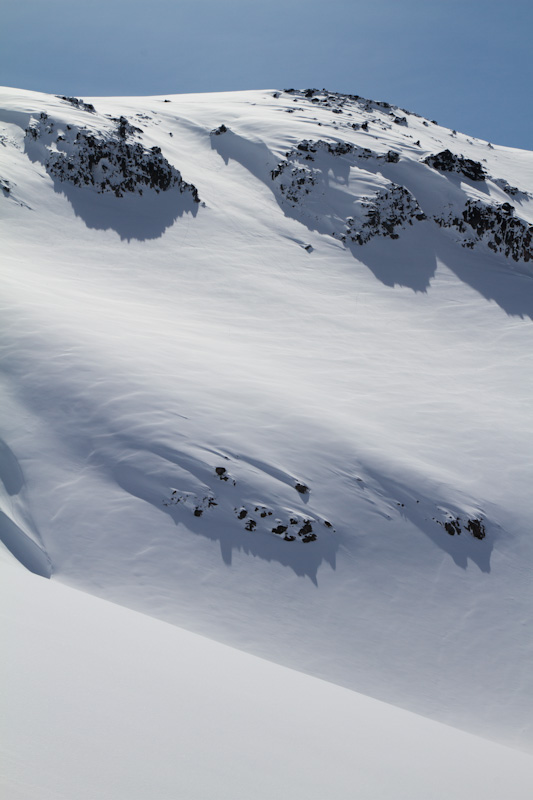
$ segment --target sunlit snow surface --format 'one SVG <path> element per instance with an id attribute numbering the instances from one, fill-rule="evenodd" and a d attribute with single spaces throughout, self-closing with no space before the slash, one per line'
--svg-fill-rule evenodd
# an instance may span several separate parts
<path id="1" fill-rule="evenodd" d="M 526 232 L 533 221 L 533 154 L 473 140 L 412 115 L 359 101 L 270 91 L 147 98 L 83 98 L 95 111 L 52 96 L 5 89 L 0 114 L 3 364 L 1 477 L 2 540 L 32 571 L 278 663 L 495 741 L 533 750 L 532 511 L 533 460 L 532 385 L 533 262 L 490 250 L 491 234 L 447 226 L 469 201 L 501 207 L 508 202 Z M 128 191 L 116 197 L 117 173 L 104 191 L 102 161 L 96 184 L 76 186 L 53 175 L 47 159 L 74 146 L 72 129 L 113 141 L 106 152 L 110 171 L 120 150 L 121 117 L 137 129 L 123 139 L 143 171 L 154 146 L 193 190 Z M 487 177 L 480 181 L 430 167 L 423 159 L 447 150 L 481 164 Z M 395 239 L 378 227 L 362 246 L 349 237 L 364 227 L 379 191 L 379 210 Z M 349 143 L 349 153 L 335 157 L 321 144 L 312 161 L 293 154 L 302 142 Z M 53 131 L 33 139 L 25 130 L 53 120 Z M 486 535 L 480 540 L 467 531 L 468 520 L 482 521 Z M 279 186 L 289 172 L 295 187 Z M 453 537 L 444 527 L 460 519 Z"/>

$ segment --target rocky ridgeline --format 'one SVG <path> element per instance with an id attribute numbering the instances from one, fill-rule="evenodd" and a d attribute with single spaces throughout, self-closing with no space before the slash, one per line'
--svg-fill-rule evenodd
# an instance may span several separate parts
<path id="1" fill-rule="evenodd" d="M 80 99 L 75 97 L 66 96 L 62 96 L 56 95 L 57 98 L 64 101 L 73 106 L 82 110 L 92 113 L 96 113 L 96 110 L 93 104 L 87 103 Z"/>
<path id="2" fill-rule="evenodd" d="M 378 112 L 390 117 L 390 121 L 396 124 L 406 126 L 408 125 L 407 116 L 420 116 L 409 111 L 397 107 L 383 101 L 373 101 L 355 94 L 338 93 L 323 89 L 306 89 L 302 90 L 290 88 L 274 93 L 274 97 L 279 97 L 283 94 L 292 96 L 296 100 L 309 102 L 317 107 L 330 109 L 333 113 L 338 114 L 346 113 L 353 109 L 361 110 L 367 113 Z"/>
<path id="3" fill-rule="evenodd" d="M 55 179 L 77 186 L 90 186 L 100 193 L 111 193 L 120 198 L 129 193 L 142 194 L 145 189 L 153 190 L 157 193 L 167 191 L 175 187 L 182 193 L 190 193 L 195 202 L 199 202 L 197 189 L 182 179 L 181 173 L 166 160 L 159 147 L 145 148 L 139 141 L 133 141 L 133 137 L 143 130 L 132 125 L 123 116 L 114 121 L 117 127 L 106 135 L 70 125 L 60 126 L 43 112 L 38 120 L 32 120 L 25 134 L 29 144 L 36 143 L 44 147 L 44 163 L 48 173 Z"/>
<path id="4" fill-rule="evenodd" d="M 350 206 L 351 214 L 343 218 L 328 212 L 329 233 L 344 243 L 363 245 L 376 236 L 397 239 L 403 229 L 419 221 L 430 219 L 441 227 L 454 229 L 463 236 L 459 241 L 463 246 L 471 248 L 482 242 L 492 250 L 516 261 L 533 261 L 533 226 L 516 216 L 514 207 L 509 203 L 498 204 L 465 198 L 463 208 L 444 209 L 441 213 L 426 215 L 414 196 L 406 187 L 389 180 L 373 193 L 363 197 L 351 196 Z M 346 142 L 329 142 L 322 140 L 302 140 L 270 173 L 283 202 L 301 210 L 311 218 L 319 219 L 321 202 L 327 196 L 329 181 L 328 172 L 344 175 L 345 181 L 351 167 L 357 167 L 361 175 L 370 177 L 382 171 L 384 165 L 394 165 L 400 161 L 399 153 L 391 149 L 383 154 Z M 441 172 L 459 174 L 473 182 L 491 181 L 511 196 L 530 197 L 503 179 L 492 178 L 480 163 L 446 150 L 425 158 L 421 163 Z M 329 208 L 329 203 L 321 203 L 325 208 Z"/>

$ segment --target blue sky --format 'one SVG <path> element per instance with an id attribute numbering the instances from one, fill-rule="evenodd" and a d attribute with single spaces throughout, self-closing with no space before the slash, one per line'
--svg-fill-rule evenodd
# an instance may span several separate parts
<path id="1" fill-rule="evenodd" d="M 533 2 L 529 0 L 377 0 L 283 0 L 262 3 L 250 0 L 113 0 L 0 0 L 0 85 L 79 96 L 155 94 L 218 91 L 260 88 L 319 87 L 389 101 L 466 133 L 500 144 L 533 149 Z"/>

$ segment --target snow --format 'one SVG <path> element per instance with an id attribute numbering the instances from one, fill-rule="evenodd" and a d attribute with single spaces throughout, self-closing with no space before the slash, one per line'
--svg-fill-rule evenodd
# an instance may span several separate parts
<path id="1" fill-rule="evenodd" d="M 201 634 L 220 659 L 224 643 L 245 652 L 230 657 L 304 682 L 310 693 L 328 692 L 321 713 L 338 719 L 330 704 L 368 703 L 368 724 L 383 700 L 387 714 L 417 713 L 416 725 L 441 723 L 531 753 L 533 678 L 531 491 L 533 472 L 532 263 L 491 251 L 483 238 L 463 248 L 465 234 L 434 222 L 444 207 L 459 216 L 469 199 L 497 206 L 509 201 L 524 224 L 533 222 L 533 154 L 470 139 L 400 110 L 331 95 L 266 91 L 142 98 L 84 98 L 96 111 L 47 95 L 5 88 L 0 105 L 0 159 L 2 238 L 2 406 L 5 418 L 0 455 L 2 540 L 22 563 L 51 582 L 16 572 L 20 598 L 39 591 L 36 610 L 54 596 L 75 608 L 75 597 L 139 626 L 138 643 L 157 629 L 163 639 Z M 129 134 L 147 153 L 155 146 L 202 201 L 184 206 L 178 187 L 117 197 L 94 186 L 76 187 L 48 172 L 46 152 L 32 162 L 26 130 L 44 111 L 58 132 L 67 126 L 111 137 L 121 116 L 143 132 Z M 396 228 L 398 239 L 376 234 L 363 245 L 328 235 L 360 208 L 361 199 L 391 182 L 407 189 L 427 217 Z M 303 141 L 342 143 L 377 154 L 330 171 L 328 155 L 318 160 L 320 195 L 291 207 L 270 174 Z M 483 165 L 485 182 L 431 168 L 423 159 L 447 150 Z M 108 651 L 104 640 L 85 646 L 92 662 Z M 487 535 L 480 540 L 467 531 L 469 520 L 482 522 Z M 73 591 L 73 587 L 129 609 L 118 609 Z M 317 538 L 306 542 L 297 534 L 309 524 Z M 137 661 L 124 643 L 116 657 Z M 384 786 L 370 776 L 368 786 L 387 796 Z M 460 536 L 445 530 L 459 518 Z M 385 161 L 389 150 L 400 154 L 397 162 Z M 293 724 L 311 726 L 294 711 Z M 227 133 L 211 134 L 224 123 Z"/>
<path id="2" fill-rule="evenodd" d="M 533 758 L 335 686 L 240 652 L 134 612 L 21 571 L 2 555 L 2 636 L 6 657 L 2 661 L 1 678 L 11 691 L 2 699 L 2 716 L 8 736 L 2 742 L 0 780 L 4 796 L 17 800 L 45 797 L 55 800 L 140 800 L 152 795 L 161 800 L 176 798 L 299 798 L 345 797 L 427 799 L 467 798 L 476 795 L 499 800 L 503 794 L 517 800 L 531 796 Z"/>

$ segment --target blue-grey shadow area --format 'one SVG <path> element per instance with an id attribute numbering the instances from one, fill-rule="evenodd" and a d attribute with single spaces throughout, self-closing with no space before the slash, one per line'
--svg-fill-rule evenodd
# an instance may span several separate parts
<path id="1" fill-rule="evenodd" d="M 194 201 L 190 192 L 181 193 L 176 186 L 166 191 L 157 193 L 152 189 L 144 189 L 142 195 L 129 194 L 119 198 L 109 193 L 97 193 L 90 187 L 77 187 L 54 179 L 54 190 L 64 195 L 71 205 L 75 213 L 85 224 L 89 228 L 99 230 L 114 230 L 122 240 L 149 240 L 159 238 L 177 219 L 185 214 L 195 217 L 198 212 L 198 203 Z"/>
<path id="2" fill-rule="evenodd" d="M 356 259 L 367 267 L 382 284 L 391 287 L 399 286 L 408 288 L 415 292 L 427 292 L 437 268 L 437 256 L 429 229 L 430 221 L 418 221 L 412 226 L 400 231 L 399 238 L 393 241 L 379 237 L 375 237 L 363 245 L 355 243 L 347 244 L 347 248 Z"/>
<path id="3" fill-rule="evenodd" d="M 163 191 L 141 185 L 142 194 L 137 192 L 124 192 L 122 197 L 118 197 L 111 191 L 99 192 L 91 185 L 82 186 L 50 176 L 53 183 L 54 191 L 64 196 L 70 204 L 76 216 L 80 218 L 88 228 L 99 230 L 113 230 L 125 241 L 138 240 L 143 241 L 157 239 L 180 217 L 188 213 L 195 218 L 198 212 L 199 202 L 194 199 L 193 191 L 186 188 L 182 192 L 178 183 Z M 31 161 L 39 163 L 46 169 L 49 152 L 44 145 L 25 139 L 25 153 Z"/>
<path id="4" fill-rule="evenodd" d="M 482 572 L 490 573 L 491 569 L 490 561 L 496 535 L 494 526 L 487 520 L 483 519 L 486 530 L 484 539 L 476 539 L 465 528 L 469 518 L 479 518 L 479 514 L 471 513 L 444 499 L 438 501 L 435 496 L 430 497 L 419 488 L 405 484 L 368 468 L 367 475 L 374 481 L 379 493 L 391 503 L 398 513 L 421 531 L 439 548 L 448 554 L 457 566 L 466 571 L 470 559 Z M 462 533 L 451 535 L 446 530 L 443 524 L 447 519 L 443 507 L 455 518 L 461 521 Z"/>
<path id="5" fill-rule="evenodd" d="M 52 573 L 52 564 L 46 552 L 42 549 L 26 535 L 16 523 L 7 516 L 4 512 L 0 511 L 0 540 L 17 560 L 26 568 L 31 572 L 42 577 L 50 578 Z"/>
<path id="6" fill-rule="evenodd" d="M 0 540 L 16 559 L 31 572 L 50 579 L 52 572 L 52 565 L 47 553 L 22 530 L 7 514 L 0 510 Z M 20 493 L 24 485 L 24 477 L 17 458 L 6 443 L 0 438 L 0 478 L 9 496 L 14 496 Z"/>
<path id="7" fill-rule="evenodd" d="M 533 267 L 492 252 L 484 243 L 476 244 L 473 249 L 465 248 L 454 237 L 453 229 L 442 229 L 428 215 L 428 219 L 417 221 L 398 231 L 398 239 L 376 236 L 363 245 L 346 241 L 346 251 L 370 270 L 378 280 L 387 286 L 409 288 L 415 292 L 426 292 L 435 274 L 439 260 L 452 270 L 460 280 L 471 287 L 487 300 L 497 303 L 508 315 L 533 318 Z M 352 164 L 343 156 L 328 159 L 327 168 L 322 170 L 322 183 L 317 194 L 325 194 L 315 202 L 311 200 L 306 208 L 288 202 L 276 188 L 271 172 L 278 166 L 279 158 L 261 142 L 251 142 L 230 131 L 211 137 L 211 145 L 226 163 L 234 159 L 268 187 L 285 216 L 297 221 L 310 231 L 331 236 L 339 220 L 350 215 L 349 196 L 328 182 L 328 169 L 333 174 L 338 184 L 348 184 Z M 434 204 L 435 197 L 441 197 L 443 205 L 450 203 L 460 209 L 468 198 L 460 185 L 464 183 L 488 193 L 486 181 L 474 182 L 457 173 L 440 173 L 420 162 L 375 163 L 369 159 L 361 161 L 361 167 L 370 172 L 380 173 L 388 180 L 405 186 L 419 202 L 422 209 Z"/>
<path id="8" fill-rule="evenodd" d="M 4 484 L 7 493 L 11 496 L 18 494 L 21 490 L 24 484 L 23 474 L 17 459 L 13 452 L 4 441 L 0 438 L 0 479 Z"/>
<path id="9" fill-rule="evenodd" d="M 158 511 L 170 517 L 176 526 L 182 525 L 192 533 L 218 542 L 222 559 L 226 566 L 231 567 L 234 550 L 271 562 L 277 562 L 293 571 L 296 575 L 308 578 L 318 586 L 317 573 L 323 561 L 336 569 L 337 534 L 323 527 L 320 538 L 307 544 L 297 541 L 286 541 L 262 530 L 246 530 L 233 511 L 239 504 L 239 491 L 234 492 L 230 500 L 226 500 L 215 481 L 203 482 L 202 494 L 216 496 L 217 505 L 203 510 L 201 516 L 195 517 L 192 508 L 169 504 L 161 487 L 160 476 L 156 479 L 144 473 L 140 468 L 121 462 L 113 468 L 113 475 L 118 485 L 129 494 L 148 503 Z M 208 470 L 198 463 L 198 471 L 201 475 Z M 174 463 L 181 460 L 174 455 L 169 463 Z M 176 477 L 169 469 L 169 481 Z M 246 487 L 241 488 L 246 494 Z"/>
<path id="10" fill-rule="evenodd" d="M 482 242 L 472 250 L 464 248 L 458 243 L 452 242 L 444 230 L 441 235 L 435 237 L 437 257 L 464 283 L 472 288 L 488 301 L 493 301 L 510 316 L 533 319 L 533 266 L 507 258 L 502 254 L 495 254 Z"/>

